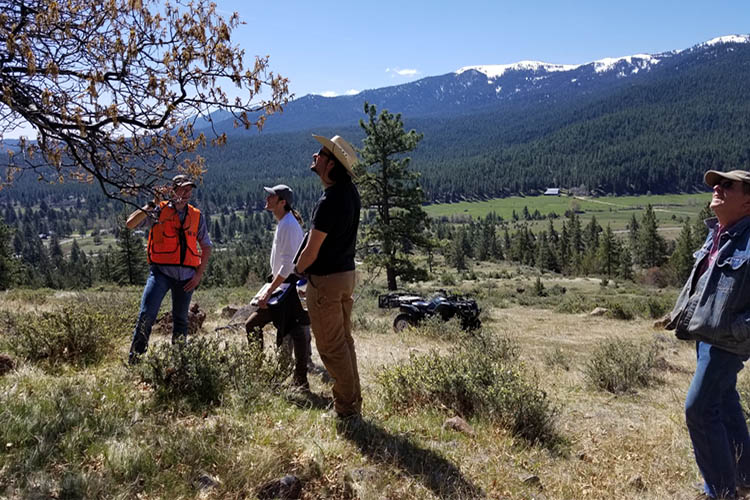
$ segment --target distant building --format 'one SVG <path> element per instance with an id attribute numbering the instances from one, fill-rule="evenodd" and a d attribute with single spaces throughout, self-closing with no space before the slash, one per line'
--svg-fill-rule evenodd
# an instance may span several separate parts
<path id="1" fill-rule="evenodd" d="M 545 196 L 559 196 L 560 194 L 560 188 L 547 188 L 545 192 L 544 193 Z"/>

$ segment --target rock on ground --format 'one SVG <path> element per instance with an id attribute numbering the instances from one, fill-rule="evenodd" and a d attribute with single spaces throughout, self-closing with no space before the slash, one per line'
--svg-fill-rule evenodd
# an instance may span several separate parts
<path id="1" fill-rule="evenodd" d="M 474 435 L 474 431 L 470 424 L 460 417 L 456 416 L 455 417 L 449 418 L 444 421 L 443 426 L 444 429 L 452 429 L 472 436 Z"/>
<path id="2" fill-rule="evenodd" d="M 5 354 L 0 354 L 0 377 L 15 369 L 15 363 L 13 359 L 9 355 Z"/>
<path id="3" fill-rule="evenodd" d="M 609 309 L 601 307 L 597 307 L 588 314 L 591 316 L 601 316 L 607 313 Z"/>
<path id="4" fill-rule="evenodd" d="M 302 484 L 298 477 L 291 474 L 287 474 L 283 478 L 267 482 L 260 487 L 257 492 L 257 497 L 261 500 L 267 500 L 279 498 L 283 500 L 292 499 L 297 499 L 301 498 L 302 488 Z"/>

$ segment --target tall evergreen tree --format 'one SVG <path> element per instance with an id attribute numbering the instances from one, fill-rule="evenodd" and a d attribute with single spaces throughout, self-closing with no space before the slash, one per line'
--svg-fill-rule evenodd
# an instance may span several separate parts
<path id="1" fill-rule="evenodd" d="M 142 240 L 134 235 L 132 230 L 124 226 L 120 231 L 119 236 L 117 241 L 118 249 L 115 255 L 114 269 L 112 273 L 114 280 L 121 284 L 130 284 L 134 285 L 143 283 L 147 272 L 147 259 Z"/>
<path id="2" fill-rule="evenodd" d="M 424 231 L 428 222 L 427 214 L 422 207 L 424 196 L 418 180 L 420 174 L 409 170 L 410 158 L 402 156 L 414 149 L 423 136 L 413 130 L 405 132 L 400 114 L 393 115 L 384 109 L 378 117 L 375 105 L 364 103 L 364 111 L 368 118 L 367 122 L 360 120 L 360 125 L 366 134 L 359 164 L 357 168 L 358 177 L 357 182 L 364 208 L 375 210 L 375 221 L 364 227 L 364 244 L 370 248 L 378 247 L 380 252 L 367 252 L 365 259 L 374 264 L 385 268 L 388 290 L 397 289 L 397 277 L 411 277 L 415 271 L 412 257 L 404 249 L 404 245 L 421 247 L 425 245 L 427 237 Z"/>
<path id="3" fill-rule="evenodd" d="M 638 253 L 638 236 L 640 229 L 640 225 L 636 217 L 635 213 L 633 213 L 630 221 L 627 226 L 628 229 L 629 241 L 631 253 Z"/>
<path id="4" fill-rule="evenodd" d="M 702 208 L 696 219 L 693 231 L 693 236 L 697 244 L 700 245 L 705 241 L 708 235 L 708 228 L 705 223 L 705 219 L 713 218 L 714 214 L 710 208 L 710 203 L 706 203 Z"/>
<path id="5" fill-rule="evenodd" d="M 570 241 L 568 229 L 566 222 L 563 220 L 558 246 L 558 250 L 557 252 L 562 272 L 567 273 L 571 273 L 570 256 Z"/>
<path id="6" fill-rule="evenodd" d="M 466 249 L 468 238 L 465 228 L 462 227 L 456 231 L 448 249 L 447 257 L 450 265 L 460 271 L 467 269 L 467 262 Z"/>
<path id="7" fill-rule="evenodd" d="M 610 225 L 609 223 L 599 239 L 599 247 L 597 251 L 597 255 L 600 271 L 610 277 L 617 273 L 617 270 L 620 258 L 618 244 Z"/>
<path id="8" fill-rule="evenodd" d="M 16 278 L 17 264 L 13 256 L 13 251 L 11 247 L 11 237 L 12 231 L 4 222 L 0 217 L 0 290 L 5 290 L 14 284 Z"/>
<path id="9" fill-rule="evenodd" d="M 631 252 L 629 246 L 623 245 L 620 250 L 620 258 L 618 268 L 618 275 L 621 279 L 630 280 L 633 278 L 633 268 L 632 257 Z"/>
<path id="10" fill-rule="evenodd" d="M 669 260 L 671 275 L 671 280 L 676 286 L 684 283 L 688 277 L 692 269 L 694 262 L 693 254 L 697 248 L 704 241 L 697 242 L 693 235 L 691 224 L 688 218 L 685 222 L 676 242 L 675 249 Z"/>
<path id="11" fill-rule="evenodd" d="M 652 205 L 648 204 L 641 221 L 637 237 L 637 246 L 638 264 L 645 268 L 659 266 L 664 262 L 666 255 L 666 243 L 664 239 L 658 232 L 658 223 Z"/>
<path id="12" fill-rule="evenodd" d="M 553 271 L 557 272 L 559 269 L 557 261 L 555 257 L 554 252 L 550 245 L 548 236 L 546 231 L 542 231 L 538 236 L 537 243 L 536 266 L 541 269 Z"/>

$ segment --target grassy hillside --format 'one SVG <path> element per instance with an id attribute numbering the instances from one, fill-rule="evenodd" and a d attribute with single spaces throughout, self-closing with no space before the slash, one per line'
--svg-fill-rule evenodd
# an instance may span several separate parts
<path id="1" fill-rule="evenodd" d="M 316 355 L 310 395 L 285 387 L 270 350 L 261 358 L 246 357 L 244 332 L 230 329 L 214 331 L 229 321 L 219 315 L 223 305 L 247 303 L 252 293 L 246 289 L 199 290 L 193 298 L 209 316 L 191 346 L 201 346 L 202 354 L 189 350 L 188 362 L 203 367 L 199 391 L 168 384 L 183 372 L 164 372 L 156 378 L 152 361 L 135 370 L 124 365 L 140 289 L 102 289 L 76 293 L 14 290 L 0 294 L 0 352 L 10 353 L 17 365 L 0 379 L 0 496 L 12 498 L 257 498 L 265 482 L 294 473 L 302 482 L 302 498 L 428 499 L 511 498 L 579 499 L 584 498 L 680 499 L 692 497 L 697 476 L 681 409 L 694 362 L 694 348 L 652 328 L 653 318 L 667 311 L 677 292 L 542 275 L 540 293 L 535 293 L 535 273 L 515 266 L 477 265 L 475 281 L 458 281 L 456 288 L 477 298 L 483 309 L 483 333 L 468 336 L 451 323 L 431 323 L 395 335 L 391 328 L 394 311 L 376 309 L 376 292 L 365 275 L 356 293 L 354 325 L 364 396 L 364 421 L 346 428 L 327 417 L 331 391 Z M 644 380 L 612 378 L 607 370 L 636 361 Z M 168 336 L 154 333 L 151 360 L 168 359 Z M 462 415 L 474 430 L 462 433 L 443 425 L 446 418 Z M 600 368 L 607 346 L 628 346 L 608 368 Z M 597 387 L 597 377 L 626 384 L 613 393 Z M 589 316 L 595 305 L 609 308 L 605 316 Z M 744 371 L 739 385 L 746 396 L 750 384 Z M 440 285 L 426 282 L 415 292 L 426 292 Z M 222 370 L 232 366 L 233 377 Z M 269 328 L 266 345 L 273 343 Z"/>

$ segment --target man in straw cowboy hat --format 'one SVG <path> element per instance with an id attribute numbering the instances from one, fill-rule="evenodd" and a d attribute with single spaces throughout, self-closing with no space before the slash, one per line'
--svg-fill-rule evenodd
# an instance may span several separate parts
<path id="1" fill-rule="evenodd" d="M 353 167 L 358 158 L 352 146 L 339 135 L 329 139 L 323 136 L 313 135 L 322 147 L 313 156 L 310 168 L 318 175 L 325 188 L 313 211 L 311 229 L 307 240 L 297 261 L 295 272 L 308 276 L 307 303 L 313 332 L 319 354 L 328 372 L 335 380 L 333 387 L 334 409 L 338 418 L 345 419 L 360 416 L 362 400 L 355 348 L 352 332 L 351 314 L 353 303 L 352 297 L 355 280 L 355 266 L 354 259 L 361 204 L 359 194 L 353 182 Z"/>
<path id="2" fill-rule="evenodd" d="M 127 229 L 133 229 L 148 221 L 150 229 L 148 240 L 148 258 L 150 266 L 150 273 L 142 295 L 140 311 L 133 335 L 129 358 L 130 364 L 137 363 L 139 357 L 147 350 L 152 327 L 166 293 L 172 291 L 173 342 L 186 339 L 188 331 L 188 313 L 193 292 L 200 282 L 211 254 L 212 245 L 203 213 L 189 203 L 196 184 L 185 175 L 177 175 L 173 179 L 167 200 L 156 200 L 133 212 L 126 221 Z"/>
<path id="3" fill-rule="evenodd" d="M 710 206 L 716 217 L 706 220 L 710 232 L 703 245 L 695 254 L 696 260 L 691 273 L 678 298 L 666 328 L 675 330 L 677 338 L 695 341 L 697 358 L 696 370 L 687 394 L 685 406 L 686 420 L 697 464 L 704 480 L 704 498 L 736 498 L 736 489 L 750 486 L 750 438 L 736 387 L 737 375 L 750 354 L 750 172 L 738 170 L 727 172 L 708 170 L 704 177 L 706 184 L 714 188 Z"/>

